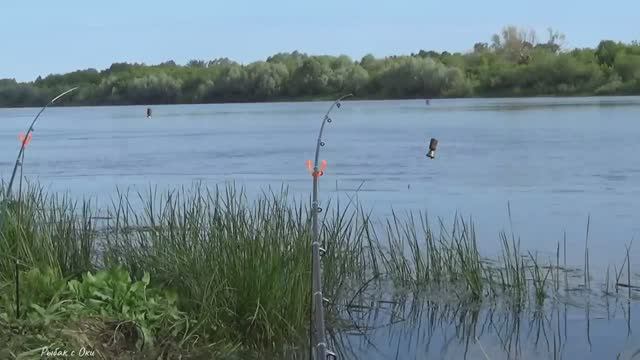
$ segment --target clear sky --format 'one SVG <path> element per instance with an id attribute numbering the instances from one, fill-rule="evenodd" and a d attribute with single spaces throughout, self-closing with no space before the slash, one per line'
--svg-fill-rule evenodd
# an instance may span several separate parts
<path id="1" fill-rule="evenodd" d="M 142 62 L 150 64 L 170 60 L 185 64 L 190 59 L 212 59 L 224 56 L 243 63 L 261 60 L 274 53 L 297 50 L 313 54 L 345 54 L 357 59 L 368 53 L 380 56 L 417 52 L 421 49 L 452 52 L 470 50 L 475 42 L 489 42 L 491 36 L 507 24 L 535 29 L 542 40 L 546 39 L 546 27 L 552 27 L 566 34 L 568 47 L 593 47 L 602 39 L 625 41 L 640 40 L 640 0 L 390 0 L 386 1 L 368 0 L 264 0 L 260 1 L 172 0 L 0 0 L 0 78 L 14 78 L 20 81 L 30 81 L 38 76 L 89 68 L 104 69 L 114 62 Z"/>

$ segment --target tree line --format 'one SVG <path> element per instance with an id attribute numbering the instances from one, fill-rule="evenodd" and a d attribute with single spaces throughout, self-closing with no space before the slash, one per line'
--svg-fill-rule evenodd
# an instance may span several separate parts
<path id="1" fill-rule="evenodd" d="M 383 99 L 468 97 L 472 96 L 601 95 L 621 95 L 640 94 L 640 45 L 637 41 L 627 44 L 610 40 L 602 40 L 596 48 L 564 49 L 564 34 L 549 29 L 546 41 L 538 41 L 536 33 L 509 25 L 488 42 L 477 43 L 466 53 L 422 51 L 408 55 L 377 58 L 368 54 L 358 61 L 346 56 L 313 56 L 298 52 L 276 54 L 264 60 L 244 65 L 225 58 L 209 61 L 193 60 L 182 66 L 170 61 L 155 65 L 132 63 L 115 63 L 105 70 L 86 69 L 64 74 L 54 74 L 21 84 L 13 79 L 0 79 L 0 106 L 40 106 L 65 88 L 80 86 L 79 90 L 64 100 L 67 105 L 121 105 L 242 102 L 332 98 L 345 93 L 353 93 L 356 98 Z"/>

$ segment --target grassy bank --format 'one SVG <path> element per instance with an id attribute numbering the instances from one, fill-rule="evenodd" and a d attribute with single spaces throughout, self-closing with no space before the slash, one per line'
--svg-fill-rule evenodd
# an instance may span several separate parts
<path id="1" fill-rule="evenodd" d="M 250 201 L 240 189 L 197 187 L 164 193 L 117 194 L 104 219 L 89 202 L 75 203 L 65 196 L 45 194 L 37 185 L 25 190 L 18 201 L 0 200 L 0 343 L 7 344 L 0 353 L 11 359 L 22 353 L 39 357 L 43 348 L 90 349 L 104 358 L 127 356 L 135 358 L 176 358 L 180 355 L 196 358 L 284 358 L 306 358 L 310 302 L 310 215 L 308 203 L 293 200 L 284 192 L 268 192 Z M 372 298 L 411 293 L 414 297 L 469 306 L 499 302 L 507 304 L 514 311 L 543 307 L 548 300 L 557 301 L 565 291 L 590 290 L 634 297 L 632 272 L 629 259 L 612 271 L 605 284 L 592 285 L 587 269 L 571 269 L 564 263 L 561 243 L 554 257 L 548 259 L 523 251 L 514 235 L 501 234 L 502 256 L 490 260 L 479 253 L 472 222 L 457 217 L 450 226 L 440 222 L 433 226 L 424 215 L 393 216 L 381 225 L 355 204 L 335 204 L 324 207 L 321 236 L 327 250 L 324 260 L 324 282 L 331 333 L 351 327 L 344 315 L 344 309 L 368 307 Z M 16 262 L 20 274 L 19 299 L 16 303 Z"/>

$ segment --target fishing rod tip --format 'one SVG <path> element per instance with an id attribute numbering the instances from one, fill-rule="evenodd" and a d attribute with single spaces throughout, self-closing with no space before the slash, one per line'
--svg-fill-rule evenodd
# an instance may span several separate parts
<path id="1" fill-rule="evenodd" d="M 59 99 L 65 95 L 74 91 L 80 87 L 78 86 L 67 90 L 57 96 L 53 99 L 51 100 L 50 104 L 52 104 Z"/>

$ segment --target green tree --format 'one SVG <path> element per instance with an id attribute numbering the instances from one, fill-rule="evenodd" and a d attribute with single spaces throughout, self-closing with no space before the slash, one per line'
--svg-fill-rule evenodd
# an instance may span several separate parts
<path id="1" fill-rule="evenodd" d="M 280 63 L 258 62 L 249 65 L 248 72 L 250 88 L 253 89 L 253 94 L 256 99 L 262 100 L 280 96 L 284 93 L 286 84 L 288 81 L 289 76 L 287 68 L 284 64 Z"/>
<path id="2" fill-rule="evenodd" d="M 621 50 L 620 44 L 610 40 L 604 40 L 599 43 L 595 55 L 600 65 L 605 65 L 611 67 L 614 63 L 617 55 Z"/>
<path id="3" fill-rule="evenodd" d="M 621 53 L 622 54 L 617 55 L 614 62 L 614 67 L 615 71 L 619 74 L 623 81 L 633 81 L 640 80 L 640 55 L 637 55 Z"/>
<path id="4" fill-rule="evenodd" d="M 303 61 L 302 66 L 296 69 L 291 78 L 290 89 L 290 95 L 297 96 L 319 95 L 323 93 L 327 88 L 331 74 L 331 71 L 330 67 L 322 63 L 317 58 L 308 58 Z"/>
<path id="5" fill-rule="evenodd" d="M 140 63 L 115 63 L 105 70 L 86 69 L 63 74 L 40 75 L 32 82 L 19 83 L 12 79 L 0 80 L 0 106 L 40 106 L 57 93 L 72 86 L 80 86 L 79 90 L 64 99 L 63 104 L 99 105 L 108 104 L 197 103 L 231 101 L 267 101 L 284 98 L 327 98 L 350 92 L 361 98 L 395 98 L 489 96 L 517 96 L 567 94 L 575 95 L 598 94 L 640 94 L 640 43 L 627 44 L 604 39 L 596 48 L 564 49 L 565 36 L 556 30 L 549 29 L 547 42 L 538 43 L 535 32 L 508 25 L 492 37 L 491 43 L 477 42 L 465 53 L 452 53 L 445 51 L 421 50 L 408 56 L 392 56 L 377 58 L 370 54 L 355 62 L 347 56 L 311 56 L 297 51 L 276 54 L 262 61 L 244 65 L 227 58 L 208 60 L 192 60 L 182 66 L 170 60 L 154 66 Z"/>
<path id="6" fill-rule="evenodd" d="M 365 90 L 370 78 L 368 72 L 362 66 L 358 65 L 354 65 L 348 70 L 345 82 L 345 86 L 344 90 L 357 96 L 362 94 Z"/>

